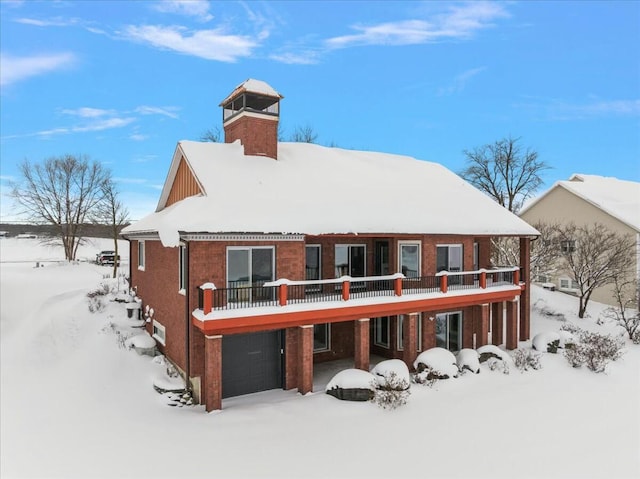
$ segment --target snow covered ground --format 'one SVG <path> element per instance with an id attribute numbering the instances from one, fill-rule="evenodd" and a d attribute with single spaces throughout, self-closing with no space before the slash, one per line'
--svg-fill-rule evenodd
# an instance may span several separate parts
<path id="1" fill-rule="evenodd" d="M 118 347 L 117 337 L 106 325 L 127 320 L 123 304 L 109 303 L 101 313 L 89 313 L 86 293 L 97 288 L 111 269 L 86 262 L 64 264 L 61 249 L 40 246 L 36 240 L 1 239 L 0 248 L 1 476 L 59 478 L 182 477 L 374 478 L 378 477 L 605 478 L 640 477 L 640 347 L 628 343 L 626 354 L 601 374 L 570 367 L 562 355 L 544 354 L 541 370 L 506 374 L 483 367 L 480 373 L 438 382 L 434 388 L 413 384 L 407 406 L 385 411 L 372 403 L 349 403 L 324 394 L 321 376 L 315 379 L 316 392 L 304 397 L 293 391 L 277 390 L 224 400 L 222 412 L 207 414 L 202 407 L 169 407 L 167 397 L 154 392 L 152 381 L 164 375 L 165 368 L 146 356 Z M 534 287 L 532 332 L 557 331 L 563 322 L 538 312 L 540 307 L 565 315 L 566 320 L 594 330 L 615 331 L 614 326 L 594 324 L 603 305 L 589 304 L 590 319 L 578 320 L 576 298 Z M 96 240 L 82 248 L 79 256 L 93 260 L 97 251 L 113 248 L 109 240 Z M 128 246 L 122 242 L 123 269 L 127 267 Z"/>

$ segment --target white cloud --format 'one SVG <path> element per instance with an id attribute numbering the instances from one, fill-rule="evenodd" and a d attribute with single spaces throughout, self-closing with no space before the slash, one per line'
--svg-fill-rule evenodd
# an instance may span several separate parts
<path id="1" fill-rule="evenodd" d="M 130 118 L 111 118 L 95 121 L 87 124 L 68 127 L 63 127 L 40 131 L 26 136 L 35 136 L 48 137 L 56 135 L 75 133 L 79 133 L 101 131 L 116 128 L 120 128 L 128 125 L 135 121 L 135 118 L 128 117 Z"/>
<path id="2" fill-rule="evenodd" d="M 205 0 L 162 0 L 154 5 L 154 9 L 163 13 L 175 13 L 186 16 L 195 17 L 204 22 L 211 21 L 214 17 L 209 12 L 210 3 Z"/>
<path id="3" fill-rule="evenodd" d="M 46 27 L 53 26 L 60 27 L 71 26 L 79 24 L 80 20 L 76 18 L 71 18 L 58 17 L 50 19 L 44 20 L 30 18 L 20 18 L 15 20 L 15 22 L 23 24 L 41 27 Z"/>
<path id="4" fill-rule="evenodd" d="M 133 140 L 134 141 L 143 141 L 149 138 L 149 135 L 147 135 L 136 133 L 132 133 L 134 134 L 129 135 L 129 139 Z"/>
<path id="5" fill-rule="evenodd" d="M 499 18 L 509 16 L 502 4 L 493 2 L 471 2 L 456 6 L 449 7 L 447 12 L 435 15 L 428 19 L 414 19 L 389 22 L 366 26 L 356 25 L 351 28 L 357 32 L 353 34 L 334 37 L 325 41 L 328 48 L 342 48 L 360 45 L 410 45 L 427 43 L 445 39 L 457 39 L 470 37 L 477 31 L 491 26 L 493 21 Z"/>
<path id="6" fill-rule="evenodd" d="M 640 116 L 640 100 L 609 100 L 593 99 L 589 102 L 580 104 L 566 102 L 566 101 L 555 99 L 540 102 L 516 104 L 515 108 L 526 108 L 546 120 L 561 121 L 584 120 L 606 117 L 629 116 Z"/>
<path id="7" fill-rule="evenodd" d="M 297 53 L 291 52 L 286 52 L 279 54 L 273 54 L 268 57 L 273 60 L 281 63 L 290 64 L 298 64 L 307 65 L 314 64 L 318 63 L 318 52 L 314 51 L 306 51 Z"/>
<path id="8" fill-rule="evenodd" d="M 486 69 L 486 67 L 479 67 L 477 68 L 470 69 L 456 76 L 455 76 L 451 84 L 445 88 L 441 88 L 438 92 L 439 95 L 449 95 L 463 91 L 466 86 L 471 79 Z"/>
<path id="9" fill-rule="evenodd" d="M 163 115 L 175 119 L 179 118 L 176 112 L 179 109 L 176 107 L 160 107 L 144 106 L 140 106 L 135 109 L 135 112 L 144 115 L 150 115 L 154 114 Z"/>
<path id="10" fill-rule="evenodd" d="M 0 55 L 0 86 L 6 86 L 26 79 L 35 76 L 70 67 L 76 62 L 76 58 L 74 54 L 66 52 L 58 54 L 23 57 L 16 57 L 3 54 Z"/>
<path id="11" fill-rule="evenodd" d="M 107 110 L 88 107 L 84 107 L 76 109 L 66 109 L 62 110 L 63 113 L 84 118 L 94 118 L 107 115 L 113 115 L 115 112 L 112 110 Z"/>
<path id="12" fill-rule="evenodd" d="M 238 58 L 249 56 L 258 43 L 247 36 L 225 34 L 222 29 L 200 30 L 188 33 L 186 28 L 178 26 L 157 26 L 149 25 L 137 26 L 131 25 L 126 27 L 125 36 L 132 39 L 160 48 L 172 50 L 177 52 L 206 59 L 227 62 L 235 62 Z"/>

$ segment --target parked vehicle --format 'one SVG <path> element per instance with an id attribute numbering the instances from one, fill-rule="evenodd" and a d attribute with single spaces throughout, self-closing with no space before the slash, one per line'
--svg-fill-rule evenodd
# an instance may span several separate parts
<path id="1" fill-rule="evenodd" d="M 96 264 L 103 265 L 113 265 L 115 261 L 115 251 L 111 250 L 102 251 L 96 255 Z M 117 258 L 118 262 L 118 266 L 120 263 L 120 258 L 119 254 Z"/>

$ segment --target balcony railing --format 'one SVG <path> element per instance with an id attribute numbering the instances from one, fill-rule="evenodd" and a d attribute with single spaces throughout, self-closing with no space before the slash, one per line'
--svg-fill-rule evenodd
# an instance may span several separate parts
<path id="1" fill-rule="evenodd" d="M 322 303 L 357 299 L 424 294 L 475 289 L 485 289 L 509 285 L 519 285 L 519 269 L 516 267 L 462 272 L 451 272 L 443 271 L 432 276 L 406 278 L 401 272 L 393 275 L 354 278 L 347 276 L 334 279 L 307 281 L 293 281 L 285 279 L 253 285 L 247 283 L 228 288 L 217 288 L 210 282 L 199 287 L 199 307 L 205 315 L 212 311 L 218 311 L 251 308 L 283 306 L 307 303 Z"/>

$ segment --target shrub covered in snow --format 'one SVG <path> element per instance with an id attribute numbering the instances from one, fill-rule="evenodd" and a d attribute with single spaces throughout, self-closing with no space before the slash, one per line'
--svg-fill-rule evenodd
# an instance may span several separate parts
<path id="1" fill-rule="evenodd" d="M 371 371 L 377 381 L 377 387 L 374 393 L 373 401 L 379 406 L 385 409 L 394 409 L 405 404 L 410 394 L 410 373 L 404 361 L 397 359 L 380 361 Z"/>
<path id="2" fill-rule="evenodd" d="M 435 379 L 446 379 L 457 376 L 459 372 L 456 358 L 453 353 L 443 348 L 436 347 L 420 353 L 414 362 L 413 366 L 417 372 L 415 376 L 415 381 L 422 384 Z"/>
<path id="3" fill-rule="evenodd" d="M 347 369 L 337 373 L 327 385 L 325 389 L 326 393 L 342 400 L 365 401 L 373 399 L 377 385 L 376 376 L 369 372 L 358 369 Z"/>
<path id="4" fill-rule="evenodd" d="M 518 370 L 523 371 L 527 371 L 531 369 L 538 370 L 542 368 L 541 361 L 540 363 L 541 354 L 529 349 L 525 349 L 519 348 L 512 353 L 512 357 L 515 365 Z"/>
<path id="5" fill-rule="evenodd" d="M 480 363 L 486 363 L 490 370 L 495 371 L 495 370 L 503 372 L 505 374 L 509 374 L 510 366 L 513 362 L 513 360 L 509 354 L 498 347 L 494 345 L 484 345 L 477 349 Z"/>
<path id="6" fill-rule="evenodd" d="M 550 331 L 552 332 L 546 332 L 540 333 L 535 336 L 532 341 L 532 345 L 534 349 L 538 351 L 543 352 L 557 353 L 557 351 L 560 346 L 560 335 L 556 332 Z"/>
<path id="7" fill-rule="evenodd" d="M 391 373 L 395 373 L 398 380 L 405 381 L 408 387 L 410 383 L 410 375 L 409 370 L 405 362 L 399 359 L 391 359 L 382 361 L 375 366 L 371 371 L 371 372 L 376 378 L 380 386 L 384 386 L 388 383 L 386 379 Z"/>
<path id="8" fill-rule="evenodd" d="M 596 372 L 603 372 L 610 361 L 614 361 L 622 357 L 624 342 L 621 338 L 616 338 L 611 336 L 587 331 L 577 328 L 577 332 L 573 334 L 577 336 L 577 341 L 565 350 L 564 354 L 570 364 L 574 367 L 580 367 L 585 364 L 590 370 Z"/>
<path id="9" fill-rule="evenodd" d="M 476 374 L 480 373 L 480 366 L 479 355 L 477 351 L 473 349 L 466 348 L 459 351 L 456 356 L 458 368 L 462 374 L 466 369 Z"/>

